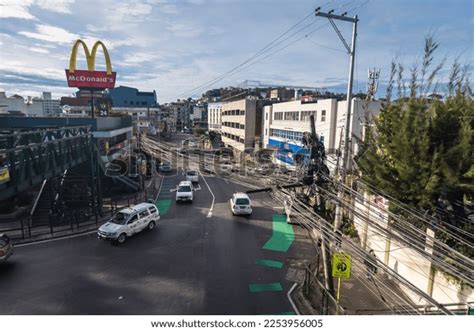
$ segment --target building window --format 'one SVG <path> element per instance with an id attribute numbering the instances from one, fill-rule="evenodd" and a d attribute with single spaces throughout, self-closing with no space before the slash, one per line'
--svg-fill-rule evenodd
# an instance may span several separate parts
<path id="1" fill-rule="evenodd" d="M 147 102 L 141 102 L 141 105 L 147 105 Z"/>
<path id="2" fill-rule="evenodd" d="M 298 121 L 299 119 L 299 112 L 285 112 L 284 115 L 284 119 L 287 121 Z"/>
<path id="3" fill-rule="evenodd" d="M 245 125 L 241 124 L 240 125 L 240 129 L 245 129 Z"/>
<path id="4" fill-rule="evenodd" d="M 265 134 L 267 137 L 268 133 L 268 129 L 265 129 Z"/>
<path id="5" fill-rule="evenodd" d="M 276 112 L 278 113 L 274 113 L 274 120 L 283 120 L 283 112 Z"/>
<path id="6" fill-rule="evenodd" d="M 326 110 L 322 110 L 321 113 L 321 122 L 325 122 L 326 116 Z"/>
<path id="7" fill-rule="evenodd" d="M 240 115 L 245 115 L 245 110 L 241 110 L 240 113 Z"/>
<path id="8" fill-rule="evenodd" d="M 309 121 L 311 115 L 314 115 L 316 122 L 317 112 L 318 111 L 302 111 L 301 114 L 301 121 Z"/>

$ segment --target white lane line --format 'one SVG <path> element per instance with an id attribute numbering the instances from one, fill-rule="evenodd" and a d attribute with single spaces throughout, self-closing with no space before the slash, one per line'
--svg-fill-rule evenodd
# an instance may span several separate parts
<path id="1" fill-rule="evenodd" d="M 205 178 L 199 170 L 199 174 L 200 174 L 208 189 L 212 196 L 212 202 L 208 212 L 207 217 L 208 218 L 212 217 L 212 213 L 214 205 L 215 199 L 215 197 L 210 187 Z"/>
<path id="2" fill-rule="evenodd" d="M 155 198 L 155 203 L 158 198 L 161 192 L 164 180 L 165 180 L 165 176 L 161 176 L 161 179 L 159 188 L 157 194 Z"/>
<path id="3" fill-rule="evenodd" d="M 14 247 L 22 247 L 39 244 L 51 242 L 68 239 L 82 236 L 89 235 L 93 233 L 97 233 L 97 230 L 92 230 L 84 233 L 73 235 L 68 236 L 59 238 L 47 239 L 35 242 L 26 243 L 22 244 L 15 244 Z"/>

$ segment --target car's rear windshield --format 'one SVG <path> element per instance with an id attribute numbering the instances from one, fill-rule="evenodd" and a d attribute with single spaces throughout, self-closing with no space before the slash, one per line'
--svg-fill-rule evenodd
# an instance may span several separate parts
<path id="1" fill-rule="evenodd" d="M 129 216 L 130 215 L 125 213 L 119 212 L 118 213 L 114 215 L 114 217 L 109 221 L 116 224 L 121 224 L 121 225 L 125 224 Z"/>
<path id="2" fill-rule="evenodd" d="M 193 170 L 189 171 L 187 171 L 187 175 L 192 176 L 196 176 L 197 174 L 197 172 Z"/>
<path id="3" fill-rule="evenodd" d="M 189 186 L 179 186 L 178 191 L 179 192 L 191 192 L 191 187 Z"/>
<path id="4" fill-rule="evenodd" d="M 236 201 L 236 205 L 249 205 L 250 203 L 248 199 L 244 198 L 237 198 Z"/>

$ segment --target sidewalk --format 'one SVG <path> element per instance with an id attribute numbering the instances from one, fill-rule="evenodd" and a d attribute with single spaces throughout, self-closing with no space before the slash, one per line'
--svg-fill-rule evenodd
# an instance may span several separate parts
<path id="1" fill-rule="evenodd" d="M 321 264 L 318 271 L 311 272 L 306 270 L 305 280 L 296 282 L 300 285 L 293 293 L 292 297 L 301 313 L 302 314 L 336 314 L 337 309 L 337 314 L 358 315 L 385 315 L 410 312 L 414 313 L 413 309 L 407 307 L 410 301 L 396 283 L 391 280 L 385 275 L 379 272 L 372 278 L 367 278 L 367 272 L 365 264 L 351 250 L 345 241 L 352 239 L 344 238 L 341 251 L 348 253 L 352 256 L 352 265 L 351 278 L 346 280 L 342 280 L 341 284 L 339 308 L 337 306 L 335 298 L 329 297 L 327 306 L 322 304 L 324 293 L 326 292 L 323 285 L 324 281 Z M 318 259 L 317 257 L 312 260 L 310 270 L 317 270 L 317 263 Z M 338 282 L 334 278 L 334 289 L 337 291 Z"/>
<path id="2" fill-rule="evenodd" d="M 29 222 L 28 218 L 18 220 L 14 220 L 0 223 L 0 233 L 6 233 L 13 240 L 15 244 L 21 244 L 46 240 L 56 238 L 61 238 L 86 233 L 97 230 L 99 226 L 108 221 L 115 210 L 120 209 L 139 202 L 137 199 L 141 199 L 149 193 L 154 199 L 159 188 L 163 177 L 159 176 L 149 180 L 147 184 L 147 189 L 137 192 L 135 200 L 129 196 L 120 200 L 113 200 L 113 203 L 105 203 L 103 207 L 103 216 L 98 218 L 96 223 L 95 215 L 90 215 L 89 220 L 83 220 L 77 222 L 73 221 L 68 224 L 53 226 L 53 232 L 48 224 L 37 226 L 28 227 Z M 154 182 L 154 188 L 150 185 Z"/>

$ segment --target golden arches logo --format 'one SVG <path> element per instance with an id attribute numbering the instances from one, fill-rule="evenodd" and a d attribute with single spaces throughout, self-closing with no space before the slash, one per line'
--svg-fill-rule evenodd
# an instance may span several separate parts
<path id="1" fill-rule="evenodd" d="M 93 45 L 92 52 L 90 52 L 85 42 L 78 38 L 74 44 L 72 50 L 69 63 L 69 72 L 74 73 L 76 69 L 77 58 L 77 54 L 79 46 L 82 46 L 86 57 L 88 71 L 95 71 L 95 62 L 97 51 L 99 46 L 101 47 L 104 54 L 106 65 L 106 70 L 108 75 L 112 74 L 112 67 L 110 57 L 107 49 L 102 41 L 98 41 Z"/>
<path id="2" fill-rule="evenodd" d="M 113 72 L 110 57 L 106 47 L 101 41 L 98 41 L 93 45 L 91 53 L 83 40 L 78 39 L 74 43 L 71 54 L 69 64 L 69 70 L 66 68 L 66 75 L 68 86 L 82 88 L 99 90 L 101 89 L 112 88 L 115 86 L 116 72 Z M 106 71 L 95 71 L 95 63 L 98 47 L 101 47 L 105 58 L 106 67 Z M 76 69 L 77 55 L 79 47 L 83 48 L 86 58 L 87 66 L 87 70 L 82 70 Z"/>

